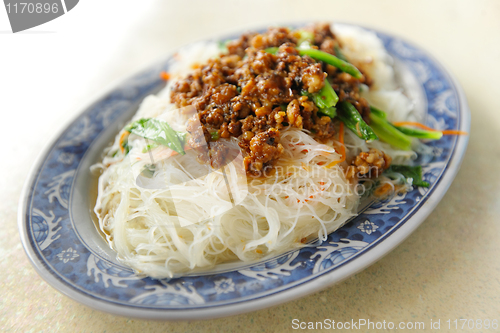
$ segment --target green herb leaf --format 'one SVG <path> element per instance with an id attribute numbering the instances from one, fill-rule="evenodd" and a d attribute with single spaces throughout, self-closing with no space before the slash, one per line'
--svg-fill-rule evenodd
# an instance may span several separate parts
<path id="1" fill-rule="evenodd" d="M 312 94 L 313 101 L 314 101 L 316 105 L 320 108 L 328 108 L 336 105 L 339 99 L 339 98 L 329 82 L 328 79 L 325 78 L 324 82 L 324 86 L 317 92 Z"/>
<path id="2" fill-rule="evenodd" d="M 324 80 L 324 85 L 318 92 L 314 93 L 309 93 L 308 91 L 304 90 L 301 91 L 301 95 L 306 96 L 315 103 L 316 106 L 320 109 L 319 112 L 328 115 L 333 115 L 332 118 L 336 115 L 336 110 L 334 107 L 337 103 L 339 99 L 336 93 L 327 79 Z"/>
<path id="3" fill-rule="evenodd" d="M 267 53 L 274 54 L 275 56 L 278 51 L 278 47 L 268 47 L 270 48 L 266 48 L 264 51 Z"/>
<path id="4" fill-rule="evenodd" d="M 142 151 L 142 153 L 145 153 L 159 146 L 160 144 L 156 142 L 152 142 L 152 143 L 146 145 L 146 146 Z"/>
<path id="5" fill-rule="evenodd" d="M 186 140 L 186 133 L 180 133 L 173 130 L 167 122 L 160 120 L 151 118 L 147 119 L 143 118 L 136 121 L 126 126 L 125 130 L 131 133 L 156 142 L 162 145 L 166 146 L 182 155 L 186 154 L 183 148 Z"/>
<path id="6" fill-rule="evenodd" d="M 387 118 L 387 114 L 383 111 L 379 109 L 372 106 L 370 106 L 370 111 L 375 114 L 379 117 L 386 119 Z"/>
<path id="7" fill-rule="evenodd" d="M 231 40 L 227 40 L 223 41 L 218 41 L 218 47 L 221 53 L 226 53 L 228 52 L 227 45 L 227 44 L 232 41 Z"/>
<path id="8" fill-rule="evenodd" d="M 210 132 L 212 142 L 213 141 L 215 141 L 219 139 L 220 138 L 219 133 L 218 131 L 212 131 L 214 132 Z"/>
<path id="9" fill-rule="evenodd" d="M 348 128 L 359 137 L 364 140 L 369 142 L 379 139 L 375 133 L 370 126 L 368 126 L 361 116 L 357 110 L 351 103 L 347 102 L 338 103 L 337 115 L 339 118 L 345 125 Z"/>
<path id="10" fill-rule="evenodd" d="M 297 30 L 298 33 L 300 37 L 299 38 L 297 42 L 298 47 L 303 46 L 308 46 L 314 44 L 314 34 L 311 32 L 304 30 Z"/>
<path id="11" fill-rule="evenodd" d="M 330 118 L 334 118 L 337 114 L 336 109 L 335 107 L 329 107 L 327 108 L 320 108 L 318 111 L 318 113 L 323 114 L 330 117 Z"/>
<path id="12" fill-rule="evenodd" d="M 407 180 L 411 181 L 412 185 L 417 186 L 425 187 L 429 187 L 431 185 L 427 182 L 422 180 L 422 166 L 394 165 L 391 165 L 384 173 L 399 173 L 403 175 Z"/>
<path id="13" fill-rule="evenodd" d="M 438 140 L 443 136 L 442 132 L 438 131 L 431 131 L 425 130 L 393 125 L 392 123 L 385 121 L 389 124 L 395 128 L 400 132 L 406 136 L 413 137 L 421 139 L 427 139 Z M 370 105 L 371 114 L 377 117 L 385 119 L 387 118 L 387 114 L 383 111 Z M 393 132 L 392 130 L 389 131 Z M 398 147 L 397 145 L 394 146 Z"/>
<path id="14" fill-rule="evenodd" d="M 299 54 L 302 56 L 307 55 L 316 60 L 322 61 L 335 67 L 342 71 L 347 73 L 358 79 L 363 77 L 362 73 L 353 65 L 330 54 L 316 49 L 308 48 L 298 48 Z"/>
<path id="15" fill-rule="evenodd" d="M 124 147 L 124 153 L 126 156 L 129 152 L 130 150 L 130 147 L 128 143 L 128 136 L 122 141 L 121 145 L 123 149 Z"/>
<path id="16" fill-rule="evenodd" d="M 370 125 L 373 130 L 380 139 L 385 142 L 395 147 L 405 150 L 410 150 L 411 148 L 412 139 L 397 129 L 384 118 L 378 116 L 377 113 L 372 111 L 369 116 L 371 121 Z"/>
<path id="17" fill-rule="evenodd" d="M 443 133 L 439 131 L 431 131 L 420 129 L 406 127 L 400 126 L 396 126 L 392 125 L 401 132 L 409 136 L 421 139 L 425 139 L 438 140 L 443 136 Z"/>

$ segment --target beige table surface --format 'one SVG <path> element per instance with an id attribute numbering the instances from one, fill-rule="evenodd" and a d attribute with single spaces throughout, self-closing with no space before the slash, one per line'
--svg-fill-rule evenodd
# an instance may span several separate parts
<path id="1" fill-rule="evenodd" d="M 441 331 L 447 331 L 445 321 L 449 319 L 500 320 L 500 178 L 497 172 L 500 165 L 500 1 L 387 1 L 233 1 L 222 7 L 223 1 L 110 1 L 85 0 L 80 2 L 68 15 L 23 34 L 10 35 L 5 15 L 0 17 L 0 49 L 1 96 L 0 155 L 0 330 L 28 332 L 82 331 L 89 332 L 159 331 L 180 332 L 203 331 L 252 331 L 275 332 L 292 330 L 292 320 L 323 321 L 326 317 L 340 322 L 363 319 L 374 321 L 422 321 L 428 331 L 430 320 L 441 320 Z M 445 197 L 424 223 L 394 251 L 367 269 L 336 285 L 315 294 L 271 308 L 226 318 L 202 321 L 166 322 L 145 321 L 111 315 L 90 309 L 60 294 L 37 275 L 27 258 L 20 242 L 17 226 L 17 205 L 23 183 L 37 154 L 57 130 L 105 89 L 153 62 L 162 59 L 171 50 L 183 44 L 231 30 L 286 20 L 327 20 L 353 22 L 395 33 L 425 48 L 446 65 L 462 84 L 472 111 L 470 143 L 461 169 Z M 500 330 L 459 330 L 453 332 L 478 331 L 492 332 Z"/>

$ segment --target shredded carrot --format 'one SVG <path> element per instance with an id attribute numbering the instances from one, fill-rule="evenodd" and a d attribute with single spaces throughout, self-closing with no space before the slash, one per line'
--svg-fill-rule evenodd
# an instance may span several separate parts
<path id="1" fill-rule="evenodd" d="M 464 131 L 454 130 L 444 130 L 442 131 L 441 131 L 443 135 L 468 135 L 468 133 Z"/>
<path id="2" fill-rule="evenodd" d="M 337 164 L 344 162 L 346 158 L 345 146 L 344 141 L 344 125 L 341 121 L 339 131 L 339 141 L 341 145 L 340 150 L 341 158 L 339 161 L 335 161 L 324 167 L 326 168 L 330 168 L 336 165 Z"/>
<path id="3" fill-rule="evenodd" d="M 262 250 L 258 249 L 256 249 L 255 252 L 261 254 L 263 253 Z"/>
<path id="4" fill-rule="evenodd" d="M 122 153 L 124 152 L 124 148 L 122 144 L 125 138 L 128 134 L 130 134 L 129 132 L 125 131 L 124 131 L 120 137 L 119 142 L 119 146 Z"/>
<path id="5" fill-rule="evenodd" d="M 161 79 L 166 80 L 164 81 L 168 81 L 170 78 L 170 74 L 168 72 L 162 71 L 160 74 Z"/>
<path id="6" fill-rule="evenodd" d="M 412 126 L 421 128 L 426 130 L 433 131 L 437 131 L 423 124 L 416 122 L 404 121 L 400 121 L 402 122 L 394 122 L 393 124 L 396 126 Z"/>
<path id="7" fill-rule="evenodd" d="M 397 126 L 411 126 L 418 127 L 425 130 L 432 131 L 442 132 L 443 135 L 468 135 L 468 133 L 464 131 L 452 130 L 444 130 L 442 131 L 431 128 L 425 125 L 418 122 L 404 121 L 400 122 L 395 122 L 394 125 Z"/>

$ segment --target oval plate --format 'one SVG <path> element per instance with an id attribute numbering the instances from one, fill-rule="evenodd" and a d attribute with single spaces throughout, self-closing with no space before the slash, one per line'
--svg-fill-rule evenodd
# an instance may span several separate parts
<path id="1" fill-rule="evenodd" d="M 73 299 L 96 309 L 116 314 L 147 319 L 196 319 L 220 317 L 265 308 L 309 294 L 331 285 L 365 268 L 386 254 L 406 238 L 431 212 L 443 196 L 457 173 L 467 146 L 468 136 L 447 136 L 429 144 L 437 154 L 431 158 L 419 157 L 424 171 L 424 179 L 432 185 L 427 189 L 419 188 L 372 205 L 344 226 L 332 234 L 320 245 L 292 251 L 258 263 L 218 268 L 210 273 L 163 280 L 139 277 L 115 260 L 115 255 L 94 227 L 91 214 L 93 203 L 91 198 L 90 165 L 98 161 L 102 150 L 137 110 L 139 103 L 148 95 L 158 91 L 165 86 L 159 76 L 160 71 L 167 70 L 174 60 L 171 56 L 163 63 L 140 73 L 107 94 L 83 112 L 42 152 L 27 181 L 21 198 L 18 221 L 23 245 L 36 270 L 52 286 Z M 424 51 L 396 37 L 375 31 L 395 61 L 395 68 L 407 93 L 411 96 L 418 96 L 417 105 L 424 109 L 424 122 L 431 127 L 470 131 L 470 111 L 458 84 L 442 66 Z"/>

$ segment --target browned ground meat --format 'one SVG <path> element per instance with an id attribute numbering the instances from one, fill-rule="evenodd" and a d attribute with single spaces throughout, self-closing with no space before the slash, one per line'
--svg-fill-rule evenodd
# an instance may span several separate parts
<path id="1" fill-rule="evenodd" d="M 284 149 L 282 145 L 279 142 L 279 131 L 275 128 L 271 128 L 264 132 L 261 132 L 252 137 L 250 141 L 248 158 L 245 158 L 245 169 L 260 172 L 266 164 L 280 156 Z"/>
<path id="2" fill-rule="evenodd" d="M 175 84 L 171 93 L 172 101 L 179 107 L 191 105 L 197 109 L 205 138 L 208 142 L 214 137 L 226 138 L 237 137 L 245 155 L 244 160 L 248 172 L 255 174 L 270 168 L 283 152 L 283 148 L 280 144 L 280 131 L 285 125 L 309 130 L 317 140 L 327 140 L 335 134 L 332 119 L 318 114 L 318 107 L 306 96 L 302 96 L 301 91 L 313 93 L 321 89 L 327 76 L 341 101 L 350 101 L 366 119 L 369 112 L 368 104 L 359 94 L 359 80 L 331 66 L 318 62 L 307 56 L 300 56 L 295 48 L 299 36 L 287 28 L 271 28 L 264 33 L 248 33 L 227 44 L 228 52 L 196 69 L 188 76 Z M 326 52 L 335 54 L 335 48 L 339 43 L 327 24 L 305 28 L 314 33 L 314 45 Z M 269 47 L 280 47 L 275 55 L 263 51 Z"/>
<path id="3" fill-rule="evenodd" d="M 347 169 L 346 174 L 347 179 L 365 178 L 375 178 L 379 176 L 383 171 L 389 168 L 392 160 L 390 156 L 387 155 L 383 152 L 375 148 L 371 148 L 368 152 L 362 152 L 357 155 L 353 160 L 351 164 Z"/>

